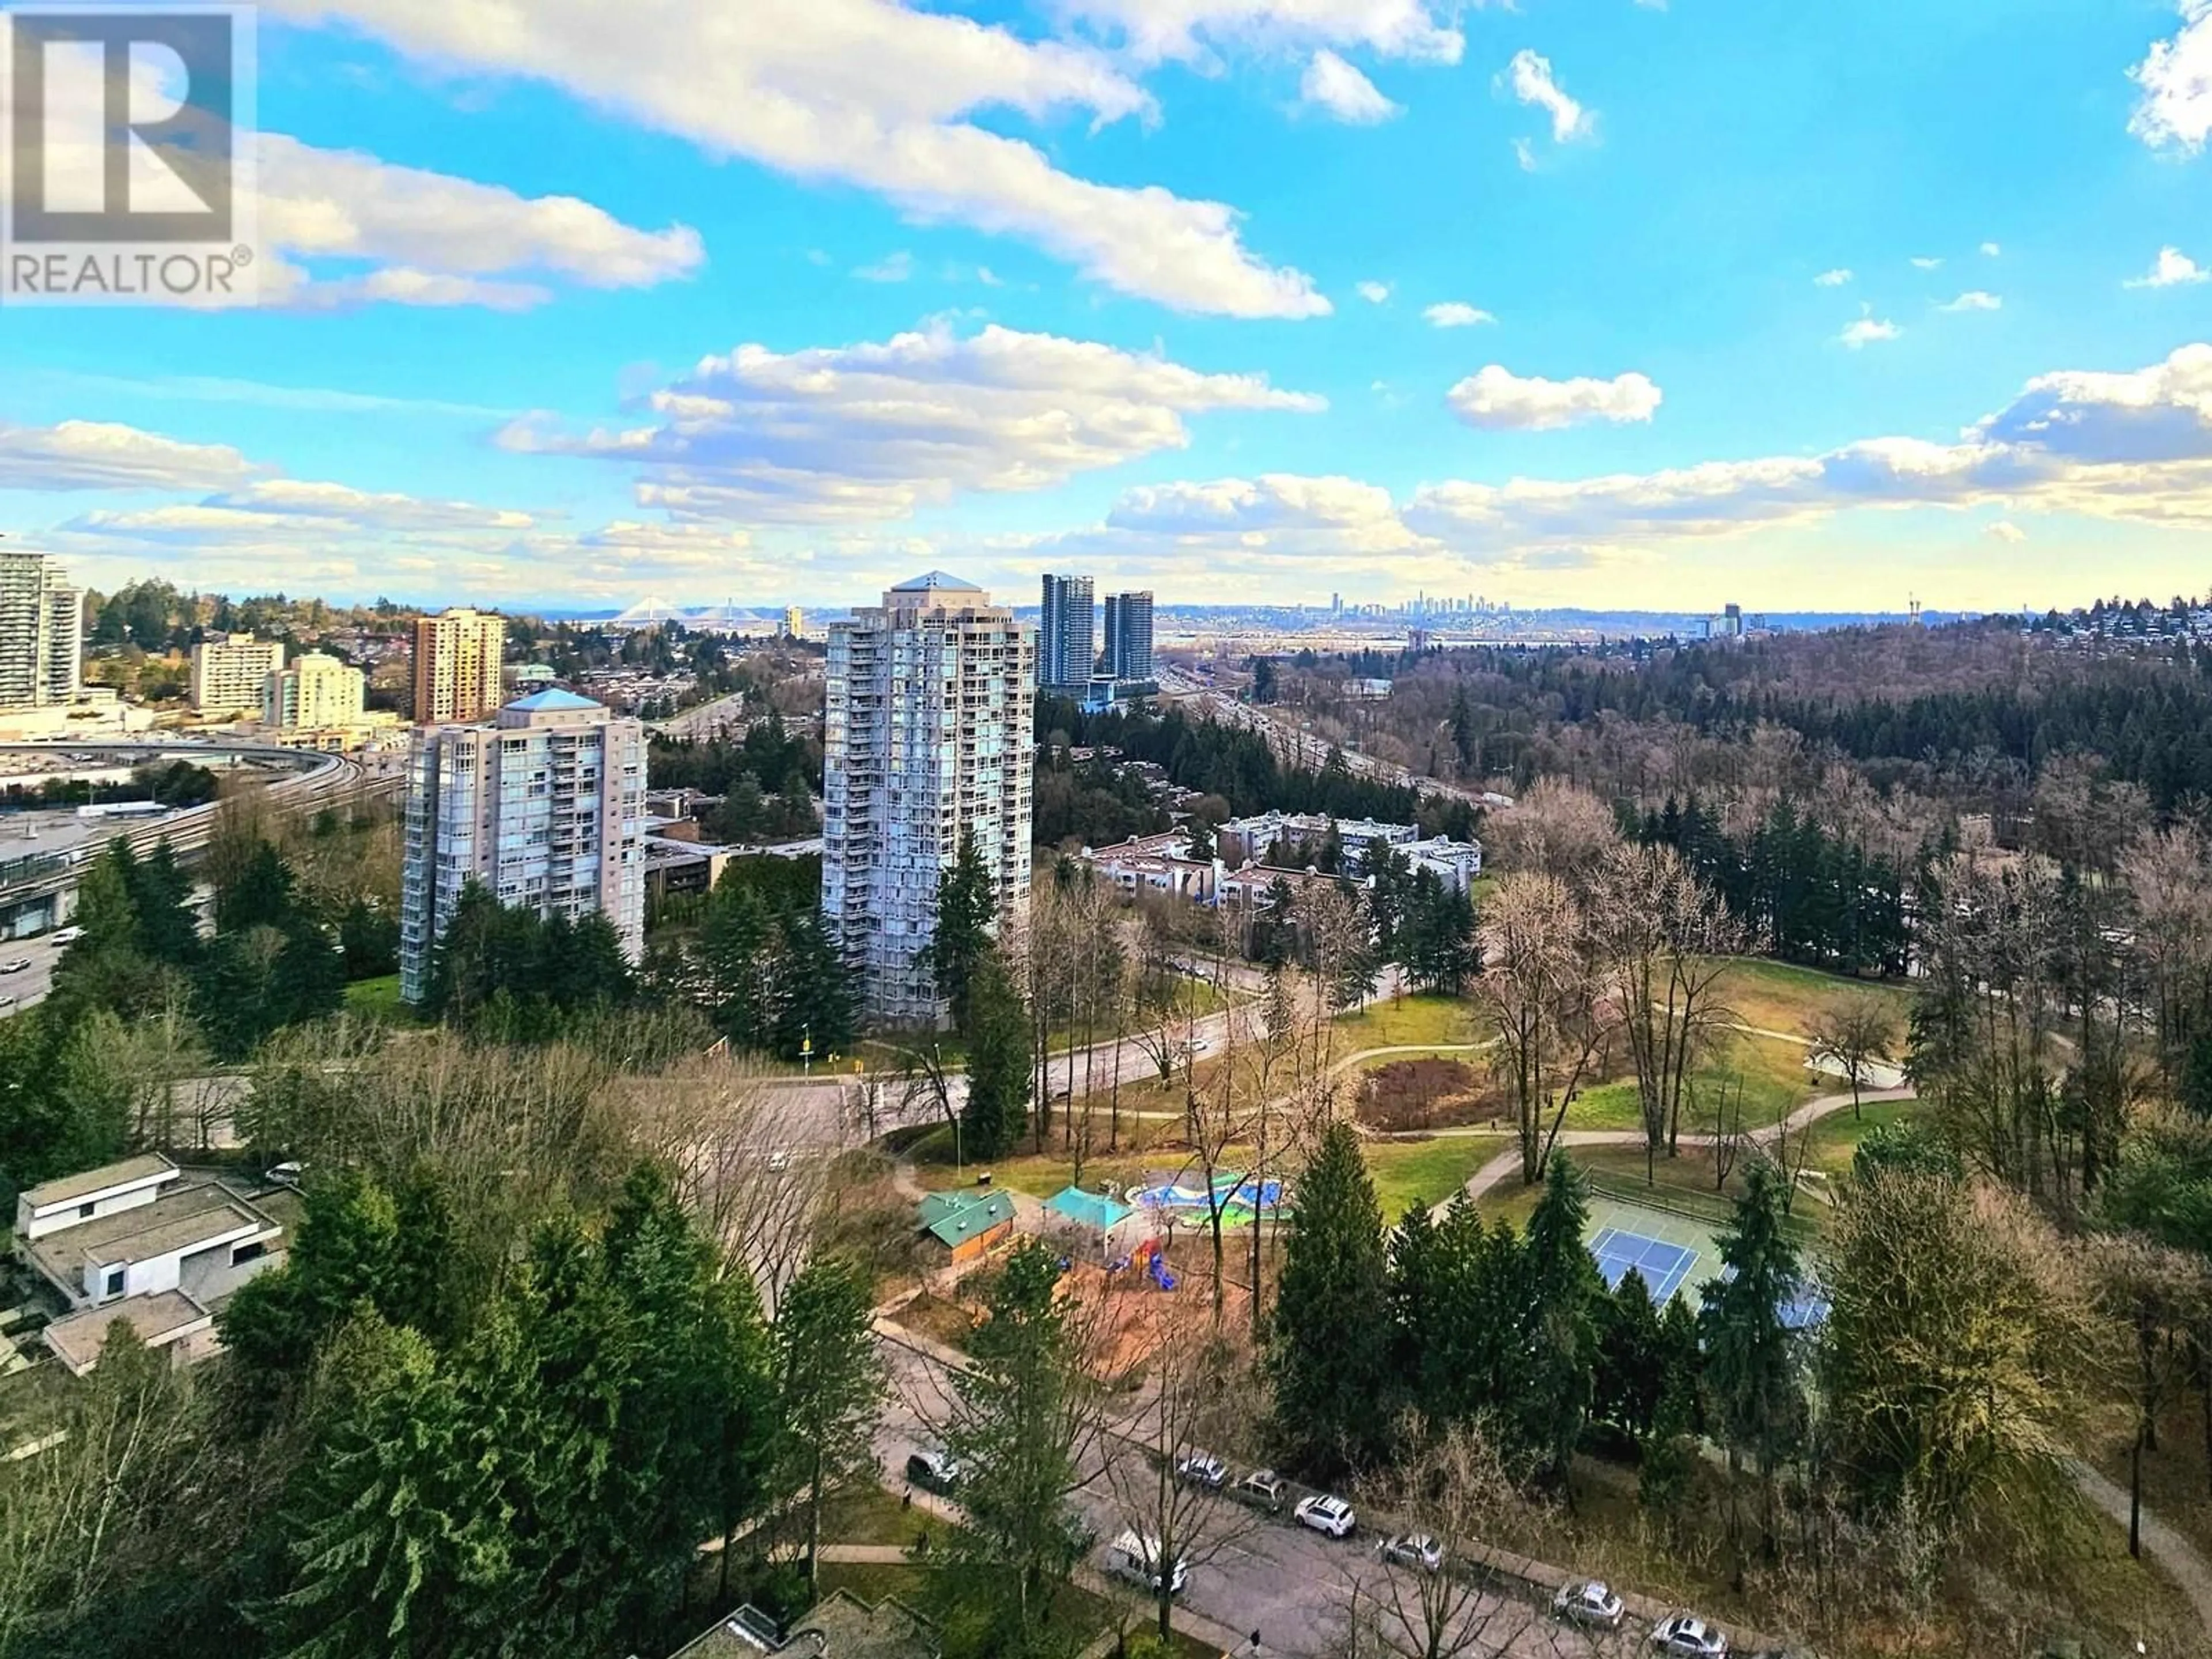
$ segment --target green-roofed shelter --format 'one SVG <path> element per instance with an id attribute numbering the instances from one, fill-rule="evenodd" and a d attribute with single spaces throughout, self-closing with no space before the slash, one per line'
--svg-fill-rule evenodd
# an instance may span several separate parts
<path id="1" fill-rule="evenodd" d="M 947 1249 L 955 1261 L 965 1261 L 984 1251 L 1012 1233 L 1016 1209 L 1012 1194 L 1003 1190 L 937 1192 L 926 1194 L 919 1206 L 919 1226 Z"/>
<path id="2" fill-rule="evenodd" d="M 1069 1185 L 1046 1202 L 1047 1222 L 1056 1232 L 1079 1242 L 1086 1251 L 1094 1251 L 1103 1262 L 1131 1254 L 1146 1236 L 1149 1220 L 1135 1209 L 1110 1196 Z"/>

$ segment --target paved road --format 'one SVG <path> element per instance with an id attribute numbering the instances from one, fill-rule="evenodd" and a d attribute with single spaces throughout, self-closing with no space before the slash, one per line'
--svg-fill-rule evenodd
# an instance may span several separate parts
<path id="1" fill-rule="evenodd" d="M 64 948 L 52 945 L 50 934 L 33 939 L 0 942 L 0 963 L 27 959 L 31 967 L 12 974 L 0 975 L 0 997 L 15 998 L 15 1006 L 0 1010 L 0 1017 L 10 1016 L 20 1008 L 27 1008 L 43 999 L 50 990 L 52 970 Z"/>
<path id="2" fill-rule="evenodd" d="M 1286 1518 L 1259 1524 L 1226 1546 L 1214 1559 L 1193 1570 L 1181 1606 L 1215 1626 L 1237 1632 L 1260 1632 L 1267 1655 L 1319 1656 L 1337 1650 L 1355 1577 L 1369 1582 L 1381 1571 L 1371 1557 L 1374 1539 L 1363 1532 L 1340 1542 L 1298 1527 Z M 938 1428 L 949 1414 L 945 1364 L 904 1343 L 887 1340 L 881 1343 L 895 1391 L 877 1437 L 876 1448 L 886 1480 L 895 1490 L 903 1486 L 906 1460 L 913 1451 L 941 1444 Z M 1514 1659 L 1589 1659 L 1598 1650 L 1578 1633 L 1556 1625 L 1534 1601 L 1485 1595 L 1468 1620 L 1487 1615 L 1480 1639 L 1458 1650 L 1468 1659 L 1510 1655 Z M 1107 1489 L 1101 1455 L 1095 1452 L 1082 1466 L 1089 1481 L 1076 1495 L 1076 1505 L 1102 1547 L 1093 1551 L 1093 1565 L 1103 1559 L 1103 1545 L 1131 1523 Z"/>
<path id="3" fill-rule="evenodd" d="M 652 729 L 657 733 L 675 739 L 706 738 L 742 727 L 746 723 L 744 695 L 738 692 L 679 713 L 663 721 L 654 722 Z"/>

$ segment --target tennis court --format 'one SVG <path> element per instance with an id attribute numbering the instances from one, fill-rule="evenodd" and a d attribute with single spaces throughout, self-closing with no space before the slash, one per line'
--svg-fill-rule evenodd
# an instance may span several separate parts
<path id="1" fill-rule="evenodd" d="M 1697 1287 L 1719 1272 L 1720 1263 L 1711 1229 L 1696 1220 L 1644 1206 L 1602 1199 L 1593 1205 L 1584 1240 L 1608 1289 L 1616 1289 L 1632 1268 L 1641 1275 L 1655 1303 L 1662 1306 L 1680 1291 L 1695 1304 Z"/>

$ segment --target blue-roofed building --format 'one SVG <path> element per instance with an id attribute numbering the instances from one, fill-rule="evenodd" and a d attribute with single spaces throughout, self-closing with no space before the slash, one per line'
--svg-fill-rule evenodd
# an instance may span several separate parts
<path id="1" fill-rule="evenodd" d="M 641 724 L 587 698 L 550 686 L 509 702 L 488 722 L 418 727 L 411 754 L 402 884 L 401 991 L 407 1001 L 419 1001 L 427 992 L 435 946 L 468 880 L 477 880 L 506 905 L 577 920 L 595 911 L 607 915 L 633 962 L 643 952 L 645 742 Z"/>
<path id="2" fill-rule="evenodd" d="M 1133 1206 L 1108 1195 L 1069 1186 L 1047 1201 L 1045 1219 L 1048 1229 L 1080 1245 L 1087 1254 L 1104 1261 L 1128 1255 L 1151 1230 L 1151 1220 Z"/>

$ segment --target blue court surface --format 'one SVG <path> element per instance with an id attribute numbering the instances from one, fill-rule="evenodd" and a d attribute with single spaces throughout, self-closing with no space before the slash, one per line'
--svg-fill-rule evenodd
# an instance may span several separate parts
<path id="1" fill-rule="evenodd" d="M 1632 1268 L 1640 1273 L 1655 1304 L 1663 1306 L 1682 1285 L 1698 1259 L 1698 1250 L 1608 1225 L 1601 1229 L 1588 1240 L 1588 1247 L 1608 1289 L 1615 1291 Z"/>

